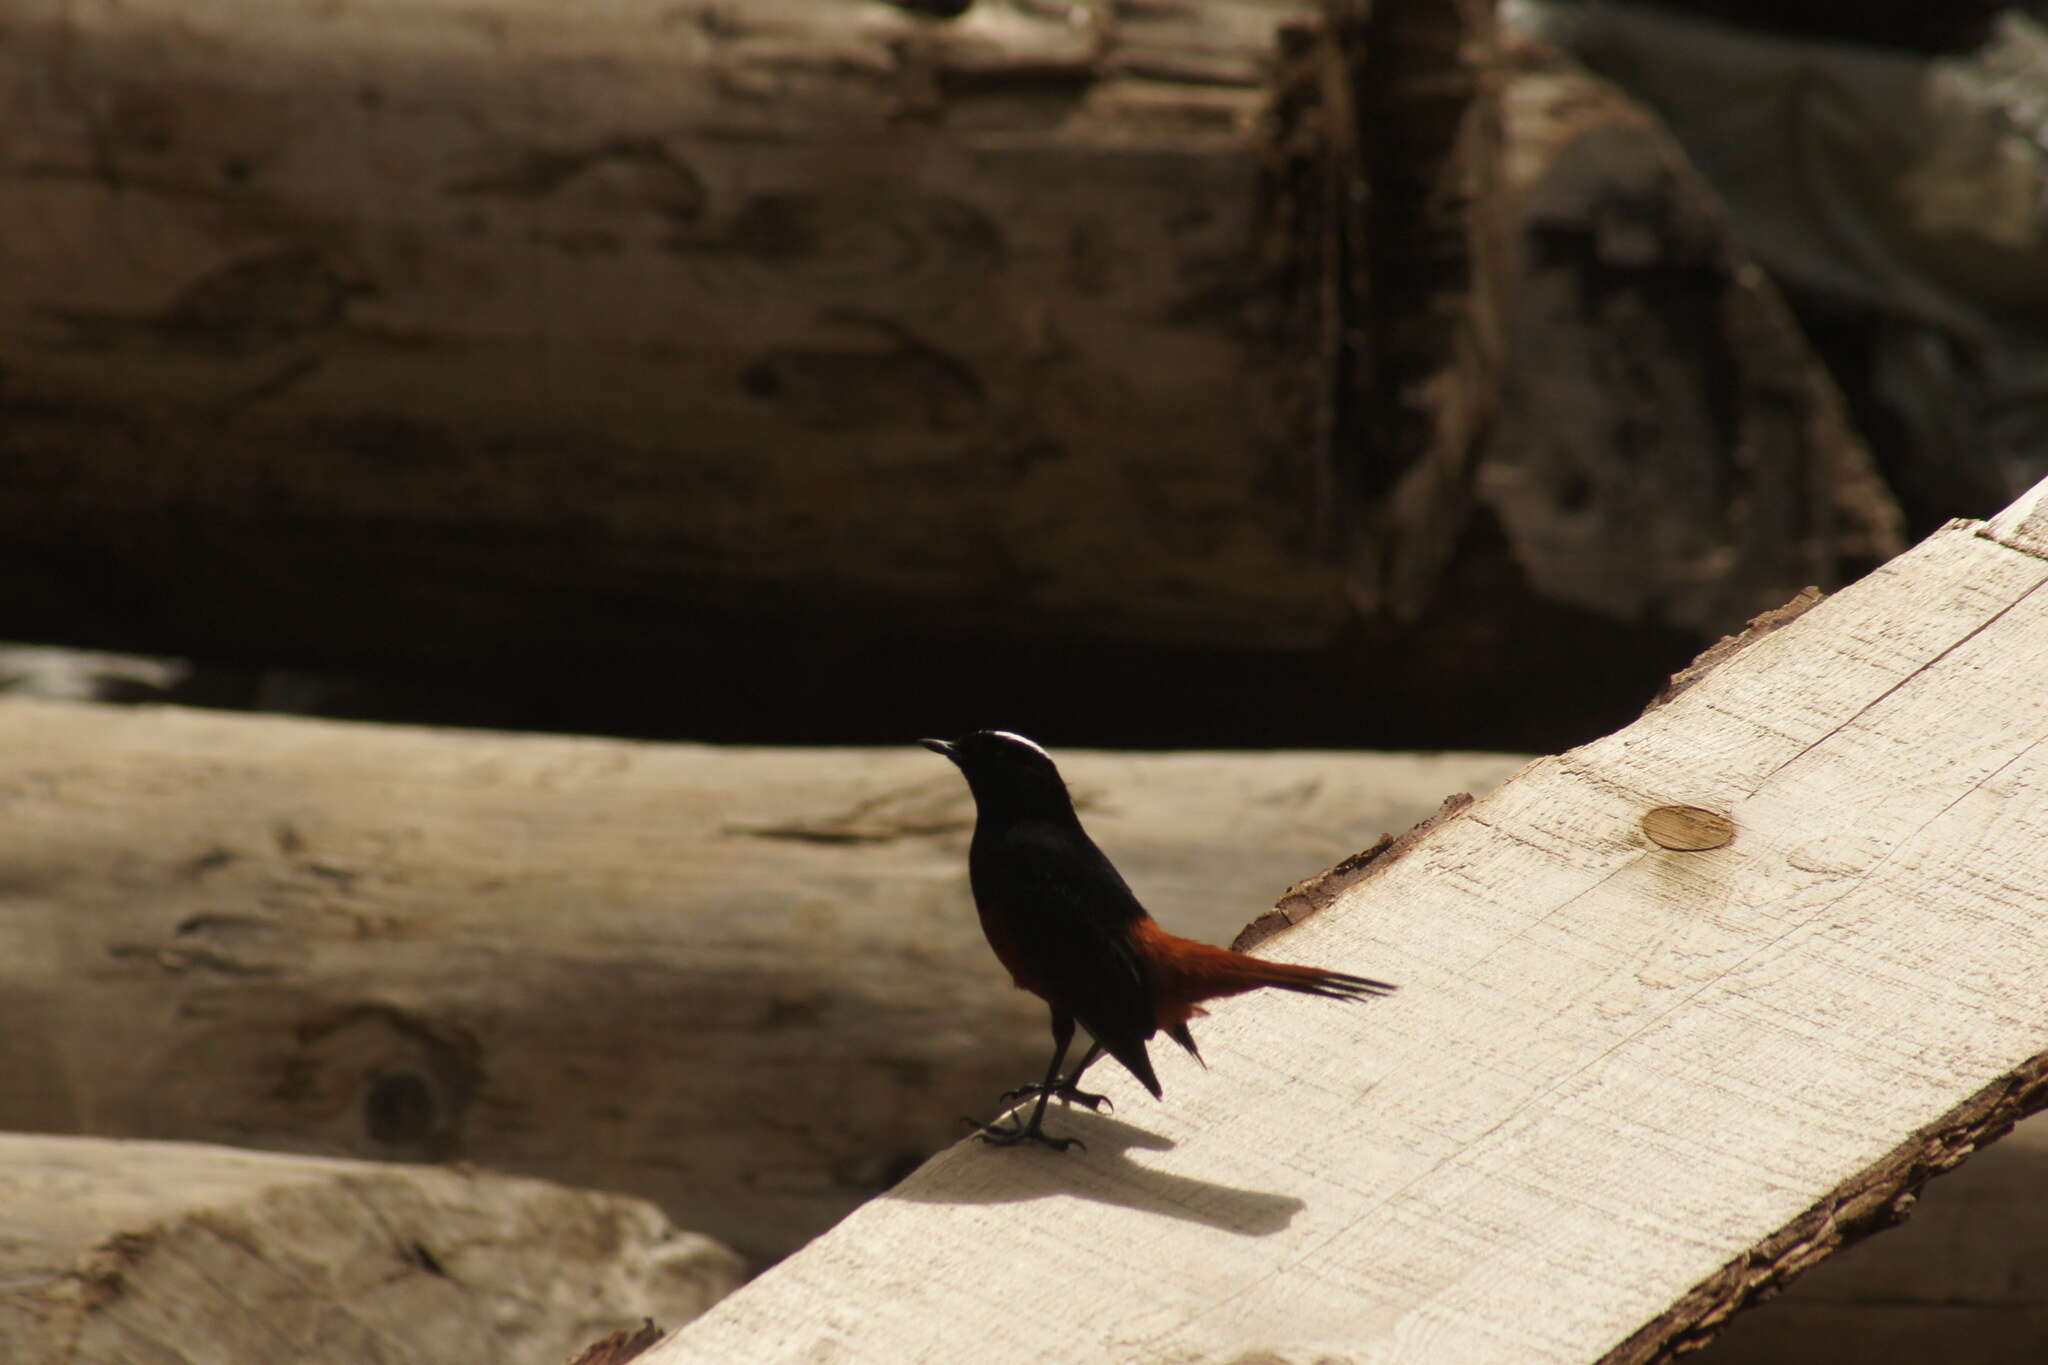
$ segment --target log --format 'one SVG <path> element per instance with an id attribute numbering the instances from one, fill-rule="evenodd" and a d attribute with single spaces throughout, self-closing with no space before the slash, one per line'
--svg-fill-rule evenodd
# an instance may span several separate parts
<path id="1" fill-rule="evenodd" d="M 1510 217 L 1504 207 L 1497 32 L 1492 0 L 1325 0 L 1321 24 L 1288 30 L 1274 104 L 1275 143 L 1282 158 L 1280 212 L 1289 220 L 1291 297 L 1310 313 L 1290 330 L 1317 339 L 1322 364 L 1314 429 L 1328 475 L 1326 519 L 1330 538 L 1343 558 L 1353 605 L 1368 619 L 1413 621 L 1430 602 L 1471 516 L 1474 466 L 1498 406 Z"/>
<path id="2" fill-rule="evenodd" d="M 1042 1060 L 1047 1019 L 1037 1001 L 1013 989 L 981 939 L 964 880 L 971 802 L 953 770 L 922 750 L 743 750 L 403 729 L 197 711 L 0 701 L 0 1106 L 0 1122 L 17 1129 L 192 1140 L 403 1161 L 461 1160 L 654 1199 L 677 1220 L 764 1260 L 790 1251 L 915 1165 Z M 1290 883 L 1425 813 L 1446 790 L 1488 788 L 1520 763 L 1498 755 L 1074 755 L 1067 768 L 1101 838 L 1164 923 L 1222 940 Z"/>
<path id="3" fill-rule="evenodd" d="M 292 1361 L 304 1365 L 495 1361 L 555 1365 L 608 1328 L 653 1317 L 672 1327 L 695 1316 L 740 1282 L 740 1258 L 706 1237 L 678 1231 L 646 1201 L 484 1172 L 253 1153 L 189 1144 L 0 1134 L 0 1206 L 8 1211 L 0 1248 L 0 1358 L 18 1365 Z"/>
<path id="4" fill-rule="evenodd" d="M 1676 626 L 1707 640 L 1811 583 L 1832 586 L 1889 559 L 1904 547 L 1902 515 L 1836 390 L 1774 286 L 1736 242 L 1723 206 L 1655 114 L 1552 48 L 1524 40 L 1507 47 L 1508 183 L 1519 204 L 1506 381 L 1499 424 L 1480 461 L 1478 496 L 1536 597 L 1630 624 Z"/>
<path id="5" fill-rule="evenodd" d="M 2048 305 L 2048 250 L 2043 247 L 2041 204 L 2048 195 L 2048 160 L 2026 92 L 2048 83 L 2042 9 L 1989 0 L 1947 5 L 1841 5 L 1742 0 L 1732 4 L 1602 5 L 1524 0 L 1520 21 L 1653 107 L 1726 200 L 1739 236 L 1784 290 L 1837 376 L 1917 534 L 1954 515 L 1979 516 L 2012 500 L 2048 470 L 2048 429 L 2038 397 L 2048 366 L 2039 321 Z"/>
<path id="6" fill-rule="evenodd" d="M 744 1360 L 1211 1359 L 1639 1362 L 1672 1358 L 1843 1244 L 1895 1221 L 1920 1186 L 2048 1103 L 2048 941 L 2039 932 L 2048 847 L 2048 483 L 1990 523 L 1962 522 L 1752 643 L 1624 731 L 1530 767 L 1351 883 L 1260 951 L 1394 979 L 1402 992 L 1365 1009 L 1254 995 L 1219 1004 L 1200 1032 L 1208 1069 L 1166 1055 L 1158 1106 L 1120 1075 L 1103 1076 L 1117 1115 L 1062 1114 L 1061 1130 L 1089 1143 L 1085 1155 L 958 1145 L 648 1354 L 649 1365 Z M 1659 811 L 1695 807 L 1728 837 L 1675 841 Z"/>
<path id="7" fill-rule="evenodd" d="M 0 366 L 5 489 L 0 524 L 15 636 L 323 658 L 471 661 L 562 648 L 647 653 L 650 614 L 714 628 L 925 617 L 969 632 L 1295 648 L 1330 640 L 1351 613 L 1331 538 L 1327 443 L 1314 438 L 1315 399 L 1333 384 L 1322 340 L 1364 323 L 1290 302 L 1320 298 L 1321 237 L 1301 236 L 1267 128 L 1279 30 L 1315 15 L 1315 0 L 1197 0 L 1171 6 L 995 0 L 945 6 L 828 0 L 644 0 L 570 17 L 540 0 L 356 0 L 309 10 L 248 0 L 20 1 L 0 16 L 0 88 L 10 114 L 0 151 Z M 1484 58 L 1491 7 L 1468 0 L 1397 55 L 1406 81 Z M 1420 422 L 1387 476 L 1473 424 L 1464 412 Z M 1489 207 L 1484 161 L 1432 223 L 1461 240 L 1467 210 Z M 1406 347 L 1403 386 L 1473 359 Z M 1439 138 L 1401 173 L 1427 183 L 1458 143 Z M 1463 287 L 1431 298 L 1447 318 L 1492 301 Z M 1467 73 L 1448 114 L 1490 98 L 1491 85 Z M 1450 385 L 1461 403 L 1491 401 L 1485 371 Z M 1326 154 L 1352 183 L 1367 146 Z M 1388 535 L 1434 520 L 1418 505 Z"/>
<path id="8" fill-rule="evenodd" d="M 880 739 L 968 691 L 1023 697 L 1104 743 L 1548 747 L 1607 729 L 1698 644 L 1810 582 L 1830 587 L 1903 547 L 1885 495 L 1811 383 L 1812 359 L 1783 320 L 1753 305 L 1753 275 L 1633 112 L 1533 121 L 1483 0 L 1192 0 L 1174 5 L 638 0 L 569 22 L 537 0 L 350 0 L 309 10 L 245 0 L 23 1 L 0 12 L 0 242 L 0 637 L 407 678 L 413 693 L 348 714 L 701 738 Z M 1548 244 L 1508 321 L 1517 238 Z M 1565 184 L 1527 217 L 1508 178 Z M 1160 696 L 1161 669 L 1201 674 L 1210 690 Z M 1312 679 L 1335 670 L 1371 681 L 1337 697 Z M 1499 657 L 1517 705 L 1468 662 Z M 1601 182 L 1602 148 L 1627 153 Z"/>

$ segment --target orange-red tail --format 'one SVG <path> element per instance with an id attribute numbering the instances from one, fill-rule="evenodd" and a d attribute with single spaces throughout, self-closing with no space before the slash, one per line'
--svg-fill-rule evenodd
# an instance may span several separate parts
<path id="1" fill-rule="evenodd" d="M 1178 1038 L 1187 1019 L 1203 1014 L 1200 1002 L 1269 987 L 1336 1000 L 1361 1000 L 1386 995 L 1397 988 L 1389 983 L 1321 968 L 1266 960 L 1170 935 L 1148 918 L 1132 927 L 1141 953 L 1149 965 L 1156 1010 L 1155 1024 Z"/>

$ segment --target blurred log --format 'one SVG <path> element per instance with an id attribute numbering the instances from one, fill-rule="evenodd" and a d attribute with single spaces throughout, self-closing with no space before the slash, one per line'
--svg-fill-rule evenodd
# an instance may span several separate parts
<path id="1" fill-rule="evenodd" d="M 644 651 L 649 619 L 750 622 L 922 614 L 969 630 L 1297 647 L 1330 639 L 1350 612 L 1329 528 L 1367 516 L 1388 560 L 1412 529 L 1440 540 L 1442 519 L 1409 497 L 1397 516 L 1328 505 L 1330 443 L 1314 439 L 1315 402 L 1335 385 L 1326 342 L 1367 325 L 1319 282 L 1323 242 L 1288 205 L 1313 189 L 1277 175 L 1269 125 L 1277 31 L 1315 15 L 1312 0 L 1196 0 L 1170 7 L 997 0 L 942 6 L 809 0 L 649 0 L 566 17 L 555 3 L 362 0 L 331 6 L 22 0 L 0 15 L 0 367 L 0 575 L 13 633 L 360 658 L 488 658 L 545 645 Z M 1486 160 L 1448 172 L 1484 99 L 1489 6 L 1469 0 L 1351 73 L 1430 89 L 1429 135 L 1379 149 L 1350 136 L 1326 155 L 1344 181 L 1455 182 L 1454 200 L 1406 232 L 1399 259 L 1464 255 L 1465 213 L 1491 209 Z M 1445 320 L 1493 304 L 1462 269 L 1430 278 L 1431 327 L 1403 329 L 1397 385 L 1413 391 L 1474 359 L 1439 337 Z M 1494 385 L 1486 370 L 1439 385 L 1442 438 L 1458 447 Z M 1389 486 L 1438 439 L 1425 430 L 1375 477 Z M 1469 480 L 1459 451 L 1422 500 Z"/>
<path id="2" fill-rule="evenodd" d="M 652 1316 L 671 1328 L 696 1316 L 740 1282 L 737 1256 L 706 1238 L 674 1229 L 657 1209 L 641 1200 L 494 1174 L 232 1151 L 195 1145 L 0 1134 L 0 1204 L 7 1218 L 0 1244 L 0 1357 L 14 1365 L 198 1365 L 358 1365 L 369 1360 L 444 1365 L 487 1359 L 509 1365 L 554 1365 L 607 1328 Z"/>
<path id="3" fill-rule="evenodd" d="M 1880 563 L 1902 549 L 1903 519 L 1835 390 L 1774 288 L 1734 242 L 1719 202 L 1653 114 L 1567 58 L 1535 43 L 1510 48 L 1509 171 L 1522 222 L 1502 418 L 1480 472 L 1480 495 L 1535 595 L 1632 624 L 1677 626 L 1706 639 L 1780 603 L 1806 584 L 1837 584 L 1845 570 Z"/>
<path id="4" fill-rule="evenodd" d="M 1412 621 L 1431 600 L 1436 581 L 1458 545 L 1470 511 L 1474 459 L 1497 408 L 1509 214 L 1503 199 L 1498 71 L 1493 0 L 1327 0 L 1322 24 L 1291 32 L 1276 105 L 1279 145 L 1287 159 L 1282 203 L 1294 218 L 1295 256 L 1313 267 L 1295 283 L 1297 302 L 1315 315 L 1300 330 L 1321 340 L 1325 373 L 1315 427 L 1329 473 L 1331 533 L 1346 562 L 1353 603 L 1366 616 Z"/>
<path id="5" fill-rule="evenodd" d="M 1497 60 L 1490 7 L 1479 0 L 1190 0 L 1186 5 L 632 2 L 568 22 L 538 0 L 327 5 L 23 0 L 0 23 L 0 635 L 432 676 L 453 718 L 527 682 L 540 701 L 497 721 L 719 736 L 899 734 L 950 699 L 1015 685 L 1075 727 L 1181 745 L 1229 743 L 1450 743 L 1478 715 L 1499 746 L 1557 743 L 1608 728 L 1701 643 L 1810 582 L 1830 586 L 1898 548 L 1896 520 L 1798 344 L 1644 120 Z M 1509 164 L 1533 212 L 1511 350 L 1503 323 L 1521 209 Z M 1212 684 L 1161 697 L 1161 658 Z M 1335 671 L 1371 676 L 1357 696 L 1312 682 Z M 933 660 L 932 634 L 977 637 Z M 595 659 L 610 710 L 588 703 Z"/>
<path id="6" fill-rule="evenodd" d="M 0 700 L 0 1094 L 0 1125 L 18 1129 L 197 1140 L 408 1161 L 461 1159 L 655 1199 L 678 1221 L 761 1258 L 787 1253 L 960 1133 L 959 1120 L 1042 1065 L 1047 1018 L 1037 1000 L 1013 989 L 981 939 L 964 880 L 971 805 L 957 775 L 923 750 L 737 750 L 390 728 L 185 711 Z M 1183 933 L 1224 941 L 1287 886 L 1431 810 L 1447 790 L 1491 787 L 1519 760 L 1485 755 L 1106 756 L 1062 753 L 1093 828 L 1159 918 Z"/>
<path id="7" fill-rule="evenodd" d="M 1674 7 L 1522 0 L 1517 20 L 1654 109 L 1725 200 L 1736 231 L 1781 288 L 1816 342 L 1917 533 L 2006 504 L 2048 473 L 2048 216 L 2048 125 L 2035 93 L 2048 87 L 2048 7 L 1975 0 L 1963 4 L 1691 3 Z"/>

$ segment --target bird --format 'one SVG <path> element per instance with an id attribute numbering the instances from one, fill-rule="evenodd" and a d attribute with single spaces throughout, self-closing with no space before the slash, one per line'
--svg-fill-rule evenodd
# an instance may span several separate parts
<path id="1" fill-rule="evenodd" d="M 1340 1001 L 1358 1001 L 1386 995 L 1397 988 L 1383 981 L 1322 968 L 1270 961 L 1172 935 L 1158 925 L 1083 827 L 1056 764 L 1043 746 L 1010 730 L 978 730 L 956 738 L 918 741 L 958 766 L 976 803 L 976 820 L 968 854 L 970 886 L 984 935 L 1016 986 L 1040 997 L 1050 1009 L 1054 1050 L 1043 1081 L 1004 1093 L 1002 1102 L 1036 1098 L 1030 1118 L 1008 1126 L 965 1119 L 982 1141 L 1001 1146 L 1038 1142 L 1062 1153 L 1080 1142 L 1044 1132 L 1046 1106 L 1053 1097 L 1100 1112 L 1108 1099 L 1077 1088 L 1083 1073 L 1105 1052 L 1123 1065 L 1156 1100 L 1164 1096 L 1146 1045 L 1160 1031 L 1201 1062 L 1188 1020 L 1205 1014 L 1203 1002 L 1268 987 Z M 1088 1031 L 1093 1045 L 1069 1075 L 1060 1075 L 1077 1023 Z"/>

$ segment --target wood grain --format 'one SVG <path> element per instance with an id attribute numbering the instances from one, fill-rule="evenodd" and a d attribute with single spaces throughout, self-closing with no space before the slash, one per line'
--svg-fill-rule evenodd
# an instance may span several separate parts
<path id="1" fill-rule="evenodd" d="M 1256 1359 L 1417 1362 L 1652 1360 L 1699 1341 L 1730 1313 L 1849 1238 L 1882 1225 L 1905 1194 L 2046 1100 L 2048 941 L 2040 933 L 2048 847 L 2048 561 L 2006 521 L 1955 525 L 1747 648 L 1623 732 L 1536 764 L 1262 951 L 1400 981 L 1400 995 L 1360 1010 L 1253 997 L 1219 1006 L 1203 1038 L 1209 1070 L 1165 1059 L 1163 1105 L 1106 1075 L 1118 1115 L 1063 1114 L 1059 1130 L 1089 1141 L 1080 1157 L 957 1146 L 648 1356 L 649 1361 L 1043 1359 L 1116 1362 Z M 1682 802 L 1729 814 L 1741 835 L 1711 852 L 1672 852 L 1642 838 L 1644 812 Z"/>

